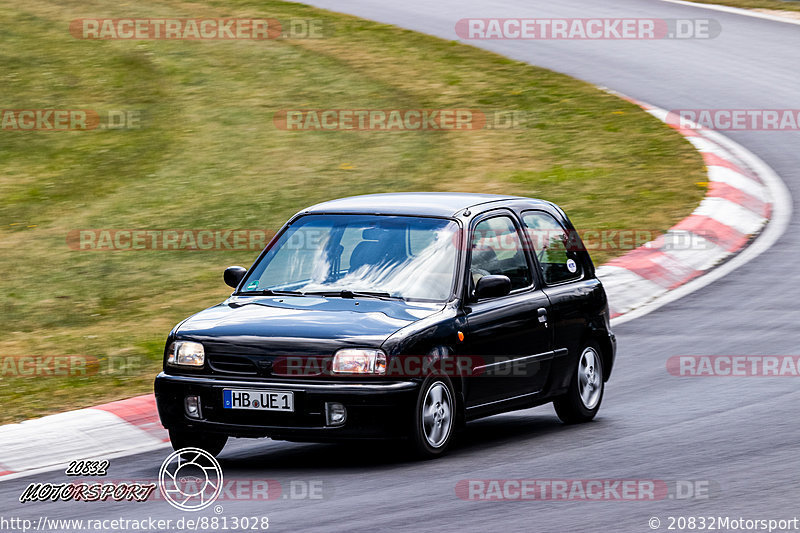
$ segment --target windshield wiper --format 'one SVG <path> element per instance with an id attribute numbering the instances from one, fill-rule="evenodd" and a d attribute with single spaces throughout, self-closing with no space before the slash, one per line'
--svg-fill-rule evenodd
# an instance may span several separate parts
<path id="1" fill-rule="evenodd" d="M 305 292 L 306 295 L 313 295 L 327 297 L 337 297 L 350 299 L 355 298 L 373 298 L 383 300 L 403 300 L 403 298 L 398 296 L 393 296 L 387 292 L 361 291 L 353 291 L 345 289 L 344 290 L 334 291 L 317 291 Z"/>
<path id="2" fill-rule="evenodd" d="M 298 291 L 287 291 L 267 289 L 261 289 L 263 290 L 247 291 L 243 291 L 238 294 L 241 295 L 253 295 L 276 296 L 303 296 L 306 294 Z"/>

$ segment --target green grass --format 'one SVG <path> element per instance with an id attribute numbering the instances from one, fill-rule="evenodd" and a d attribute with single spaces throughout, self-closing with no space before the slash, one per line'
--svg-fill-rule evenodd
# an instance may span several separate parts
<path id="1" fill-rule="evenodd" d="M 705 181 L 702 160 L 686 140 L 637 107 L 576 80 L 473 48 L 392 27 L 289 3 L 269 1 L 141 2 L 15 0 L 0 10 L 0 84 L 4 109 L 69 108 L 141 110 L 142 129 L 71 132 L 0 132 L 0 313 L 3 317 L 0 356 L 67 354 L 133 361 L 124 372 L 101 366 L 98 375 L 78 378 L 0 378 L 1 423 L 150 392 L 167 332 L 182 318 L 227 297 L 221 274 L 226 265 L 251 263 L 257 252 L 83 252 L 70 250 L 65 240 L 69 230 L 87 228 L 278 228 L 293 212 L 316 202 L 354 194 L 414 190 L 499 192 L 546 198 L 562 205 L 580 228 L 666 229 L 694 209 L 704 193 L 695 183 Z M 69 21 L 82 17 L 234 17 L 321 18 L 335 30 L 330 38 L 311 40 L 233 41 L 85 41 L 69 36 Z M 521 110 L 535 117 L 524 129 L 469 132 L 289 132 L 276 130 L 271 119 L 277 110 L 299 108 L 467 108 Z M 612 255 L 596 255 L 598 263 Z"/>
<path id="2" fill-rule="evenodd" d="M 779 10 L 794 11 L 800 12 L 800 2 L 779 0 L 689 0 L 695 2 L 712 4 L 725 5 L 742 8 Z"/>

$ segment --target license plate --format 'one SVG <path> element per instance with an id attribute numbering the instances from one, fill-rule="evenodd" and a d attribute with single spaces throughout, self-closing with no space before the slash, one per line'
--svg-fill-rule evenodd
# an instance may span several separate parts
<path id="1" fill-rule="evenodd" d="M 273 411 L 294 412 L 293 392 L 289 391 L 263 390 L 249 390 L 223 389 L 223 407 L 227 409 L 239 409 L 252 410 Z"/>

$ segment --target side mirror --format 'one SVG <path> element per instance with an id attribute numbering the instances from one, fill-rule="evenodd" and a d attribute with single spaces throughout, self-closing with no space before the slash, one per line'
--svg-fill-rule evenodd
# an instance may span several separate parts
<path id="1" fill-rule="evenodd" d="M 486 275 L 479 280 L 474 291 L 474 299 L 491 298 L 504 296 L 510 294 L 512 286 L 509 277 L 502 275 Z"/>
<path id="2" fill-rule="evenodd" d="M 224 280 L 227 285 L 233 288 L 236 288 L 244 277 L 248 270 L 243 267 L 239 266 L 229 266 L 224 272 Z"/>

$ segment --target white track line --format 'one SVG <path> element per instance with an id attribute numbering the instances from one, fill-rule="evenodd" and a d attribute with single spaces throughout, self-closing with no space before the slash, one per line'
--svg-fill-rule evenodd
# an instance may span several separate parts
<path id="1" fill-rule="evenodd" d="M 753 10 L 722 5 L 691 2 L 683 0 L 660 0 L 664 2 L 705 9 L 712 10 L 750 17 L 791 24 L 800 25 L 800 20 L 787 17 L 782 17 L 777 15 L 758 12 Z"/>

